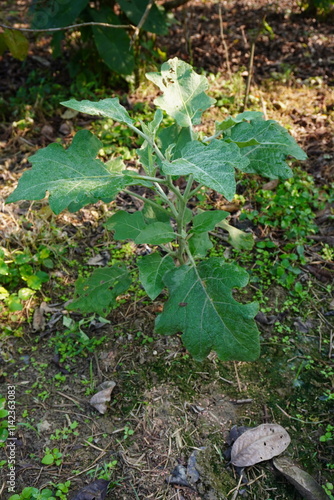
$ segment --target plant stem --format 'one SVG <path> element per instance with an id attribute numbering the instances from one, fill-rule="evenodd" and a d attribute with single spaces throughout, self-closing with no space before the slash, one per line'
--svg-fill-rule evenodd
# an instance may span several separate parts
<path id="1" fill-rule="evenodd" d="M 138 128 L 130 123 L 127 123 L 128 126 L 140 136 L 146 140 L 148 144 L 152 147 L 161 161 L 166 161 L 166 159 L 154 141 L 148 136 Z"/>
<path id="2" fill-rule="evenodd" d="M 126 189 L 125 189 L 122 191 L 136 198 L 141 200 L 145 203 L 149 204 L 150 205 L 156 209 L 163 211 L 170 216 L 171 216 L 170 212 L 166 209 L 160 205 L 156 203 L 152 200 L 148 198 L 146 198 L 136 193 Z"/>

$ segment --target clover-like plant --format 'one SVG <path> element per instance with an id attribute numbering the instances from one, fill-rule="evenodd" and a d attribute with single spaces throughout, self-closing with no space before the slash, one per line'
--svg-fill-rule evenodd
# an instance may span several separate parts
<path id="1" fill-rule="evenodd" d="M 190 65 L 175 58 L 163 64 L 160 72 L 148 73 L 146 77 L 157 85 L 163 93 L 154 101 L 158 108 L 151 122 L 137 124 L 117 98 L 104 99 L 97 102 L 70 100 L 61 104 L 80 112 L 109 118 L 126 125 L 144 140 L 138 152 L 140 170 L 128 169 L 119 156 L 105 163 L 96 158 L 101 145 L 100 141 L 86 129 L 78 132 L 67 150 L 59 144 L 51 144 L 30 157 L 33 168 L 23 174 L 16 189 L 6 202 L 43 199 L 48 191 L 50 208 L 56 213 L 66 209 L 72 212 L 99 200 L 110 202 L 122 190 L 143 201 L 143 209 L 131 214 L 119 209 L 105 224 L 106 228 L 114 232 L 114 240 L 132 239 L 135 243 L 152 245 L 152 252 L 138 259 L 140 281 L 149 297 L 154 300 L 167 286 L 169 297 L 162 312 L 156 319 L 156 331 L 167 336 L 181 331 L 183 343 L 196 360 L 202 360 L 214 349 L 221 360 L 255 360 L 259 354 L 259 334 L 254 318 L 258 310 L 257 303 L 240 304 L 233 296 L 233 289 L 247 285 L 248 275 L 245 270 L 220 258 L 206 258 L 212 244 L 208 233 L 218 226 L 226 228 L 233 243 L 240 245 L 237 230 L 226 222 L 227 212 L 220 210 L 190 210 L 189 203 L 204 186 L 220 193 L 228 200 L 232 200 L 236 192 L 236 169 L 248 173 L 260 174 L 271 179 L 285 179 L 293 175 L 285 160 L 290 156 L 302 160 L 307 157 L 288 132 L 275 121 L 265 120 L 260 112 L 245 112 L 216 123 L 213 135 L 201 140 L 193 127 L 201 122 L 202 113 L 213 105 L 215 100 L 207 95 L 208 83 L 206 78 L 195 73 Z M 117 265 L 98 269 L 88 279 L 79 279 L 76 283 L 76 297 L 68 308 L 104 316 L 115 306 L 117 297 L 125 292 L 131 284 L 131 275 L 125 267 Z M 171 126 L 163 126 L 163 110 L 174 120 Z M 143 186 L 146 190 L 145 198 L 141 195 L 132 186 Z M 185 188 L 180 188 L 177 180 L 182 176 L 185 180 Z"/>

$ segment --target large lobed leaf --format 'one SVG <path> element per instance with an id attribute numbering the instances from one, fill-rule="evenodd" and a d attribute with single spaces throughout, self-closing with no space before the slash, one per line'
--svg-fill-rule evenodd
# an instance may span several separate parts
<path id="1" fill-rule="evenodd" d="M 155 104 L 167 112 L 182 127 L 191 127 L 196 124 L 200 123 L 202 113 L 216 101 L 205 94 L 205 92 L 209 87 L 207 79 L 203 76 L 195 73 L 190 65 L 176 58 L 169 60 L 161 66 L 161 73 L 155 72 L 147 73 L 146 77 L 158 86 L 164 94 L 155 99 Z"/>
<path id="2" fill-rule="evenodd" d="M 164 281 L 169 290 L 170 297 L 165 305 L 163 313 L 156 319 L 156 332 L 168 335 L 179 332 L 183 333 L 182 340 L 192 356 L 198 360 L 203 360 L 213 349 L 221 360 L 234 360 L 251 361 L 259 357 L 259 334 L 254 319 L 259 307 L 255 303 L 241 304 L 233 298 L 232 294 L 234 287 L 244 287 L 248 281 L 248 275 L 246 271 L 232 264 L 227 264 L 216 258 L 211 258 L 195 267 L 185 265 L 170 271 L 164 276 Z"/>
<path id="3" fill-rule="evenodd" d="M 111 201 L 121 189 L 134 182 L 132 178 L 119 172 L 119 163 L 116 159 L 116 168 L 113 172 L 113 163 L 106 164 L 95 158 L 102 144 L 90 131 L 82 130 L 77 133 L 70 147 L 66 150 L 59 144 L 54 143 L 39 151 L 29 159 L 34 167 L 23 174 L 15 191 L 8 197 L 7 202 L 15 202 L 21 200 L 36 200 L 44 198 L 48 191 L 50 207 L 56 214 L 67 208 L 73 212 L 90 203 L 94 203 L 100 200 L 107 202 Z"/>
<path id="4" fill-rule="evenodd" d="M 270 120 L 266 121 L 257 119 L 249 122 L 244 122 L 238 123 L 230 129 L 224 140 L 235 142 L 240 148 L 241 155 L 250 161 L 245 164 L 240 164 L 238 168 L 243 171 L 249 173 L 254 173 L 274 179 L 276 178 L 285 179 L 292 176 L 292 172 L 285 160 L 289 155 L 300 160 L 304 160 L 308 157 L 298 145 L 293 137 L 289 134 L 287 130 L 274 121 Z"/>
<path id="5" fill-rule="evenodd" d="M 235 176 L 235 168 L 245 168 L 250 161 L 246 158 L 241 156 L 239 147 L 234 144 L 217 140 L 213 140 L 209 145 L 205 145 L 197 141 L 193 141 L 185 146 L 182 151 L 182 158 L 177 159 L 172 162 L 163 162 L 163 170 L 165 174 L 174 175 L 184 175 L 193 174 L 194 180 L 224 195 L 228 200 L 232 200 L 235 194 L 236 189 Z"/>
<path id="6" fill-rule="evenodd" d="M 116 304 L 116 298 L 127 290 L 131 284 L 132 281 L 127 269 L 122 267 L 114 266 L 95 270 L 89 278 L 79 278 L 75 285 L 76 298 L 67 308 L 71 310 L 79 310 L 86 313 L 96 313 L 104 317 Z"/>

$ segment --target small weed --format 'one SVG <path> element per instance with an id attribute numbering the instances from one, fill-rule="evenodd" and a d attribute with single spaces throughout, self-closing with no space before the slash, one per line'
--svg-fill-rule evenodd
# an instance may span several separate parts
<path id="1" fill-rule="evenodd" d="M 94 469 L 90 471 L 87 472 L 87 475 L 95 479 L 101 479 L 110 480 L 111 475 L 115 468 L 117 464 L 117 460 L 113 460 L 113 461 L 99 465 Z"/>
<path id="2" fill-rule="evenodd" d="M 55 433 L 50 436 L 51 441 L 52 440 L 63 440 L 67 439 L 72 436 L 78 437 L 79 433 L 79 432 L 75 430 L 78 426 L 79 425 L 77 421 L 73 421 L 69 426 L 70 427 L 65 427 L 62 429 L 56 429 Z"/>
<path id="3" fill-rule="evenodd" d="M 7 307 L 9 312 L 21 311 L 24 307 L 24 303 L 34 295 L 36 291 L 41 289 L 42 285 L 49 280 L 49 274 L 41 268 L 53 269 L 53 262 L 50 256 L 51 254 L 50 250 L 45 247 L 40 247 L 35 255 L 31 255 L 29 251 L 17 251 L 9 252 L 5 247 L 0 247 L 0 274 L 2 287 L 0 285 L 0 299 Z"/>
<path id="4" fill-rule="evenodd" d="M 334 439 L 334 426 L 328 424 L 326 428 L 326 430 L 325 434 L 321 435 L 319 439 L 321 443 L 322 442 L 328 442 Z"/>
<path id="5" fill-rule="evenodd" d="M 95 348 L 104 342 L 106 337 L 104 336 L 99 339 L 95 338 L 90 338 L 82 329 L 82 327 L 90 324 L 95 317 L 95 316 L 80 320 L 78 323 L 65 315 L 63 319 L 63 324 L 66 328 L 66 330 L 62 332 L 57 332 L 55 336 L 50 340 L 50 344 L 54 346 L 57 353 L 60 357 L 60 362 L 63 362 L 69 359 L 73 360 L 78 356 L 86 357 L 88 352 L 94 352 Z M 109 323 L 109 322 L 103 319 L 99 318 L 102 322 Z"/>
<path id="6" fill-rule="evenodd" d="M 124 432 L 123 439 L 126 440 L 131 436 L 133 435 L 135 431 L 130 428 L 129 425 L 126 425 L 124 428 Z"/>
<path id="7" fill-rule="evenodd" d="M 53 448 L 52 450 L 46 446 L 45 453 L 41 461 L 43 465 L 50 465 L 54 464 L 58 466 L 62 464 L 63 455 L 59 450 L 58 448 Z"/>
<path id="8" fill-rule="evenodd" d="M 12 495 L 8 500 L 67 500 L 68 496 L 67 495 L 71 482 L 67 481 L 64 483 L 57 483 L 59 484 L 51 483 L 51 485 L 55 490 L 48 489 L 50 488 L 39 489 L 32 487 L 25 487 L 21 493 Z"/>
<path id="9" fill-rule="evenodd" d="M 5 409 L 6 402 L 6 398 L 5 398 L 0 395 L 0 447 L 3 447 L 5 442 L 6 441 L 8 436 L 8 432 L 7 427 L 8 429 L 8 423 L 7 419 L 8 415 L 8 410 Z"/>

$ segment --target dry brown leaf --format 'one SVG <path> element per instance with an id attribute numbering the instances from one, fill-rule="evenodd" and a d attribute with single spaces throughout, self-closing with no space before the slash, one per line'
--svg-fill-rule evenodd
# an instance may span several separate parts
<path id="1" fill-rule="evenodd" d="M 241 435 L 235 442 L 232 447 L 231 454 L 231 461 L 235 466 L 242 467 L 250 466 L 263 461 L 268 460 L 282 453 L 288 446 L 291 440 L 289 435 L 285 429 L 279 425 L 275 424 L 263 424 L 248 430 Z"/>
<path id="2" fill-rule="evenodd" d="M 309 500 L 329 500 L 329 498 L 321 486 L 316 482 L 312 476 L 295 465 L 289 459 L 285 457 L 279 457 L 273 461 L 275 467 L 298 491 L 304 499 Z"/>
<path id="3" fill-rule="evenodd" d="M 111 397 L 111 394 L 116 384 L 112 381 L 109 381 L 108 384 L 110 386 L 100 391 L 93 396 L 90 400 L 90 404 L 98 411 L 102 414 L 104 414 L 107 410 L 107 405 L 106 403 L 110 401 Z"/>

